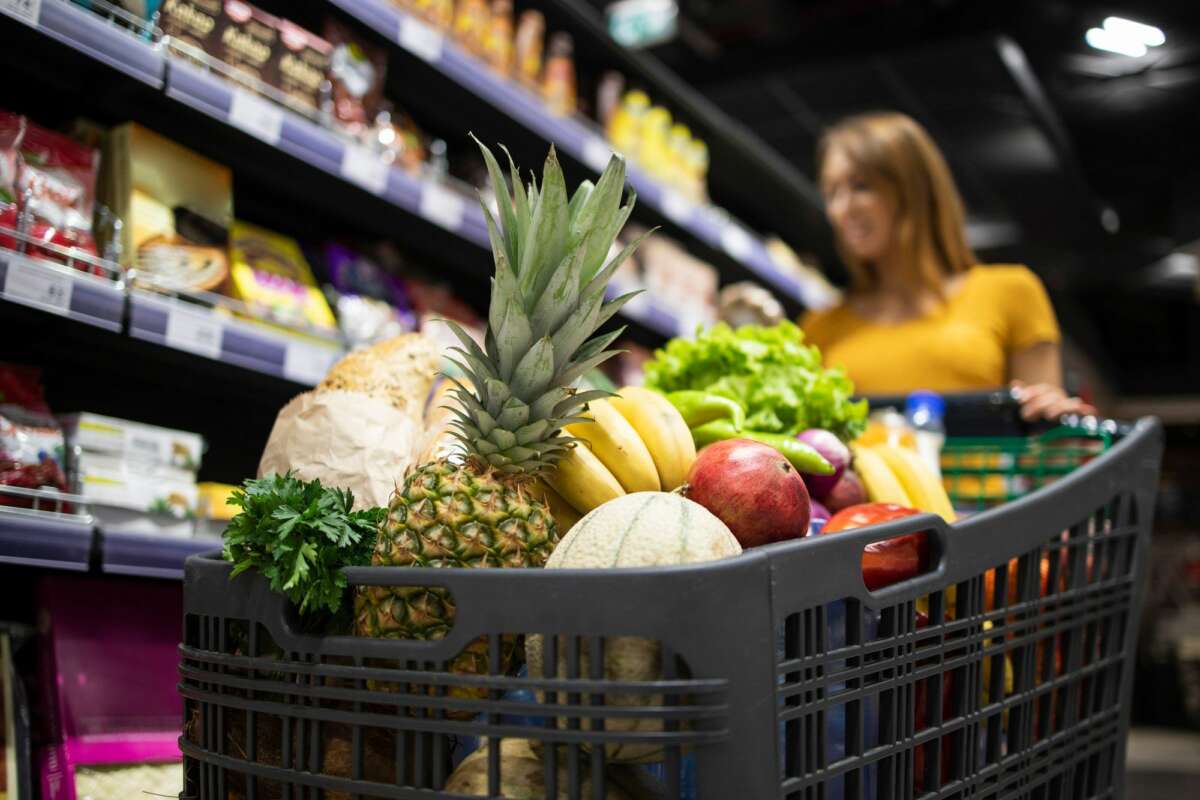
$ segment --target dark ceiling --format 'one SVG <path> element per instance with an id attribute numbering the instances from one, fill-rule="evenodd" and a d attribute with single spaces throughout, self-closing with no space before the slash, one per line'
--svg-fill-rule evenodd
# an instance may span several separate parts
<path id="1" fill-rule="evenodd" d="M 1125 5 L 1054 0 L 900 2 L 893 0 L 680 0 L 682 30 L 675 40 L 651 52 L 810 178 L 815 141 L 824 127 L 846 113 L 885 108 L 908 112 L 927 126 L 947 154 L 969 208 L 972 240 L 985 261 L 1021 261 L 1035 267 L 1050 287 L 1065 330 L 1114 390 L 1126 395 L 1200 393 L 1200 294 L 1195 261 L 1186 252 L 1200 237 L 1200 6 L 1193 2 L 1132 2 Z M 1140 60 L 1106 54 L 1086 46 L 1083 33 L 1112 14 L 1162 27 L 1167 42 Z M 835 279 L 842 273 L 837 264 L 826 265 Z"/>

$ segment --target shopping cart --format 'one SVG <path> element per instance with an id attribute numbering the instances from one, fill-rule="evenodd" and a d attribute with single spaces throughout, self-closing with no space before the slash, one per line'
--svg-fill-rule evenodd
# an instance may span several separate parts
<path id="1" fill-rule="evenodd" d="M 231 567 L 215 554 L 190 558 L 185 571 L 185 635 L 180 664 L 187 798 L 416 798 L 468 796 L 442 791 L 453 766 L 475 742 L 491 743 L 473 757 L 481 793 L 489 796 L 717 798 L 1121 798 L 1133 659 L 1162 443 L 1160 426 L 1149 418 L 1113 433 L 1111 445 L 1051 483 L 951 526 L 928 514 L 869 528 L 758 548 L 726 561 L 680 567 L 600 571 L 347 568 L 350 585 L 441 586 L 452 592 L 458 611 L 453 630 L 441 641 L 382 640 L 306 633 L 293 607 L 250 572 L 230 580 Z M 933 540 L 933 567 L 912 579 L 870 593 L 862 583 L 861 552 L 871 542 L 922 531 Z M 657 647 L 657 672 L 606 680 L 604 664 L 614 636 L 641 637 Z M 504 669 L 502 650 L 512 636 L 543 635 L 543 678 Z M 485 674 L 454 674 L 446 664 L 468 645 L 487 653 Z M 525 762 L 512 761 L 500 741 L 526 740 Z M 509 786 L 522 768 L 534 774 L 523 796 Z M 637 753 L 652 764 L 615 763 L 618 753 Z"/>

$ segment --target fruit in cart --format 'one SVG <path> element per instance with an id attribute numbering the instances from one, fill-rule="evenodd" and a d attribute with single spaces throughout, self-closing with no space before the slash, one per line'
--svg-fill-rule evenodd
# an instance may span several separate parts
<path id="1" fill-rule="evenodd" d="M 941 481 L 916 451 L 911 449 L 892 444 L 884 443 L 870 448 L 878 454 L 900 483 L 911 502 L 912 506 L 922 511 L 937 514 L 948 522 L 954 522 L 956 517 L 948 495 Z"/>
<path id="2" fill-rule="evenodd" d="M 823 501 L 824 505 L 833 513 L 848 507 L 868 502 L 867 494 L 861 479 L 853 469 L 847 468 L 841 477 Z"/>
<path id="3" fill-rule="evenodd" d="M 560 536 L 565 535 L 583 516 L 553 489 L 542 478 L 532 484 L 532 489 L 535 494 L 539 494 L 547 504 L 553 517 Z"/>
<path id="4" fill-rule="evenodd" d="M 660 393 L 643 387 L 625 386 L 609 402 L 634 428 L 647 448 L 654 462 L 662 490 L 670 491 L 682 485 L 696 457 L 696 451 L 691 432 L 677 409 Z"/>
<path id="5" fill-rule="evenodd" d="M 891 504 L 908 507 L 912 506 L 912 502 L 902 485 L 880 455 L 870 447 L 854 444 L 851 447 L 854 468 L 861 479 L 869 500 L 873 502 Z"/>
<path id="6" fill-rule="evenodd" d="M 545 475 L 545 481 L 574 508 L 582 514 L 625 493 L 620 483 L 585 443 L 565 449 L 556 462 L 554 470 Z"/>
<path id="7" fill-rule="evenodd" d="M 640 492 L 622 496 L 591 511 L 565 535 L 546 564 L 546 569 L 645 567 L 698 563 L 734 557 L 743 551 L 730 529 L 708 510 L 676 493 Z M 662 679 L 661 649 L 656 642 L 637 636 L 617 636 L 604 639 L 604 676 L 607 681 L 638 682 Z M 650 743 L 620 743 L 606 745 L 606 757 L 613 762 L 649 762 L 663 759 L 663 747 Z M 615 716 L 603 721 L 604 730 L 643 733 L 663 730 L 663 721 Z M 526 638 L 526 657 L 530 676 L 542 678 L 546 671 L 542 636 L 532 634 Z M 606 706 L 651 707 L 663 705 L 662 695 L 616 693 L 605 695 Z M 566 647 L 558 648 L 557 676 L 567 676 Z M 589 675 L 587 652 L 581 654 L 578 675 Z M 591 720 L 582 721 L 583 729 L 591 729 Z M 566 720 L 558 719 L 559 727 L 566 727 Z"/>
<path id="8" fill-rule="evenodd" d="M 657 491 L 662 488 L 653 457 L 635 429 L 607 399 L 600 399 L 591 402 L 580 415 L 589 421 L 566 425 L 566 431 L 586 443 L 594 454 L 608 469 L 626 492 Z"/>
<path id="9" fill-rule="evenodd" d="M 929 564 L 929 546 L 927 533 L 921 532 L 870 543 L 864 547 L 862 562 L 864 584 L 872 591 L 914 577 L 927 569 Z M 847 508 L 833 515 L 821 530 L 822 535 L 867 527 L 919 514 L 918 510 L 890 503 L 869 503 Z"/>
<path id="10" fill-rule="evenodd" d="M 497 788 L 499 795 L 510 800 L 542 800 L 548 796 L 542 755 L 535 752 L 529 740 L 505 738 L 499 744 L 500 782 Z M 481 797 L 494 796 L 489 792 L 488 771 L 489 744 L 485 744 L 462 761 L 446 781 L 442 791 L 450 794 Z M 557 761 L 557 791 L 553 797 L 557 799 L 572 797 L 594 797 L 590 769 L 584 770 L 577 785 L 570 781 L 568 758 L 564 748 Z M 630 796 L 609 780 L 602 796 L 606 800 L 629 800 Z"/>
<path id="11" fill-rule="evenodd" d="M 708 446 L 701 451 L 688 475 L 683 494 L 708 509 L 726 524 L 744 548 L 807 536 L 811 515 L 811 503 L 803 479 L 786 457 L 774 448 L 749 439 L 732 439 Z"/>
<path id="12" fill-rule="evenodd" d="M 850 462 L 851 456 L 848 447 L 832 432 L 817 428 L 810 428 L 797 435 L 797 439 L 811 446 L 827 461 L 833 466 L 833 473 L 827 475 L 812 473 L 804 473 L 804 479 L 812 497 L 819 500 L 824 500 L 840 479 Z"/>
<path id="13" fill-rule="evenodd" d="M 813 447 L 790 436 L 754 430 L 747 428 L 736 429 L 730 420 L 715 420 L 692 429 L 692 435 L 697 446 L 702 448 L 718 442 L 737 438 L 752 440 L 770 446 L 786 457 L 799 472 L 821 475 L 833 474 L 834 468 Z"/>
<path id="14" fill-rule="evenodd" d="M 499 225 L 481 198 L 495 263 L 488 323 L 482 348 L 456 322 L 446 322 L 459 341 L 453 362 L 469 381 L 449 391 L 455 434 L 463 446 L 462 455 L 421 464 L 407 473 L 393 495 L 377 537 L 373 566 L 480 567 L 541 567 L 560 537 L 549 506 L 530 485 L 543 474 L 549 476 L 576 443 L 562 428 L 578 421 L 587 403 L 610 394 L 601 390 L 577 391 L 573 385 L 584 374 L 617 353 L 607 348 L 624 330 L 595 334 L 632 295 L 605 301 L 605 291 L 612 274 L 645 237 L 640 237 L 608 260 L 609 249 L 632 209 L 632 200 L 623 206 L 625 163 L 615 155 L 595 185 L 585 181 L 570 199 L 553 147 L 546 159 L 542 182 L 523 187 L 517 168 L 511 162 L 512 192 L 491 152 L 479 143 L 496 195 Z M 375 587 L 363 588 L 356 596 L 355 630 L 358 635 L 379 638 L 442 639 L 453 625 L 455 606 L 447 591 L 433 587 Z M 472 673 L 486 670 L 486 644 L 480 638 L 450 664 L 451 671 Z M 480 689 L 454 689 L 450 693 L 481 697 Z"/>
<path id="15" fill-rule="evenodd" d="M 831 516 L 830 511 L 819 501 L 815 500 L 811 500 L 810 525 L 819 522 L 823 523 L 828 521 Z"/>

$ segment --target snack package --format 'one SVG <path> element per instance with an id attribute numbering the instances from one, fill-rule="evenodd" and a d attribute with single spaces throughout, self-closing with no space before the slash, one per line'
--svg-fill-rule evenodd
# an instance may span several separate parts
<path id="1" fill-rule="evenodd" d="M 32 489 L 47 488 L 67 491 L 67 482 L 63 468 L 65 447 L 62 429 L 48 410 L 40 381 L 40 371 L 32 367 L 0 363 L 0 484 Z M 29 507 L 33 504 L 29 499 L 0 493 L 0 505 Z"/>
<path id="2" fill-rule="evenodd" d="M 336 330 L 336 321 L 298 244 L 291 238 L 236 220 L 230 230 L 231 262 L 231 292 L 234 297 L 247 303 L 255 314 L 267 320 L 289 325 L 310 326 L 330 331 Z"/>
<path id="3" fill-rule="evenodd" d="M 339 20 L 329 18 L 325 24 L 324 37 L 332 47 L 329 75 L 331 84 L 334 118 L 351 133 L 357 135 L 364 133 L 379 111 L 386 72 L 386 53 L 379 47 L 369 44 Z"/>
<path id="4" fill-rule="evenodd" d="M 279 41 L 266 72 L 266 81 L 302 107 L 315 111 L 321 108 L 323 96 L 328 93 L 329 85 L 327 75 L 330 68 L 333 47 L 330 43 L 288 20 L 279 20 Z"/>
<path id="5" fill-rule="evenodd" d="M 398 278 L 385 272 L 375 261 L 341 244 L 331 243 L 325 247 L 325 261 L 331 284 L 329 293 L 336 308 L 339 326 L 352 349 L 369 345 L 417 329 L 417 319 L 404 283 Z"/>
<path id="6" fill-rule="evenodd" d="M 277 18 L 241 0 L 165 0 L 160 17 L 160 26 L 165 34 L 203 51 L 212 57 L 243 72 L 254 79 L 266 82 L 268 66 L 277 47 L 279 22 Z"/>
<path id="7" fill-rule="evenodd" d="M 16 230 L 23 212 L 29 216 L 30 226 L 27 232 L 36 240 L 63 248 L 76 249 L 93 256 L 97 254 L 92 225 L 99 157 L 98 151 L 81 144 L 64 135 L 45 129 L 25 117 L 7 112 L 0 112 L 0 246 L 16 247 L 16 238 L 4 234 L 4 229 Z M 33 246 L 29 254 L 62 261 L 62 254 Z"/>
<path id="8" fill-rule="evenodd" d="M 426 137 L 408 114 L 397 110 L 389 103 L 384 101 L 375 120 L 375 137 L 387 162 L 401 167 L 407 171 L 415 174 L 420 172 L 427 159 Z"/>

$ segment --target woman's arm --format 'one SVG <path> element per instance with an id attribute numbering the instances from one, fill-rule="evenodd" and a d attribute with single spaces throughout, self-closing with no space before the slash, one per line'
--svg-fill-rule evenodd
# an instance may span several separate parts
<path id="1" fill-rule="evenodd" d="M 1040 419 L 1056 419 L 1066 414 L 1096 414 L 1096 408 L 1078 398 L 1067 396 L 1061 387 L 1062 381 L 1061 355 L 1059 345 L 1054 342 L 1041 342 L 1015 352 L 1010 357 L 1009 374 L 1012 379 L 1012 385 L 1020 400 L 1022 417 L 1027 420 Z"/>

